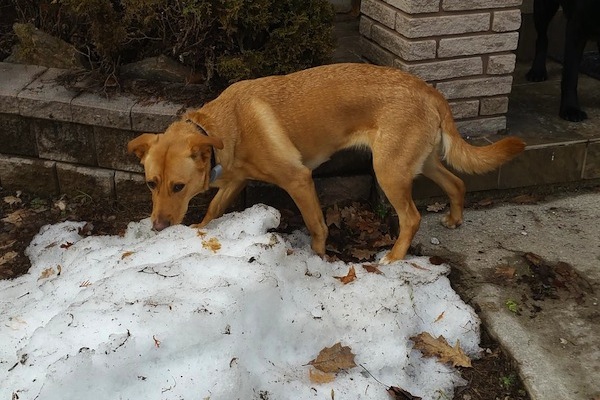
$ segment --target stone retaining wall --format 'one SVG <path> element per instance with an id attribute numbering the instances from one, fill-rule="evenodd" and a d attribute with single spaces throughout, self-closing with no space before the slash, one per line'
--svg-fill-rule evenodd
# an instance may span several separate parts
<path id="1" fill-rule="evenodd" d="M 442 92 L 450 102 L 461 133 L 472 136 L 495 133 L 506 128 L 506 115 L 508 108 L 508 96 L 511 91 L 513 73 L 515 65 L 515 51 L 517 47 L 521 22 L 520 0 L 362 0 L 360 28 L 363 56 L 377 64 L 392 65 L 417 75 L 429 82 Z"/>
<path id="2" fill-rule="evenodd" d="M 23 190 L 42 195 L 89 196 L 96 200 L 116 201 L 126 204 L 141 202 L 150 203 L 150 193 L 146 187 L 142 169 L 137 158 L 126 153 L 126 143 L 142 132 L 162 132 L 184 109 L 183 105 L 166 102 L 148 103 L 126 95 L 110 98 L 92 93 L 75 93 L 55 83 L 56 78 L 66 71 L 51 68 L 5 63 L 0 63 L 0 185 L 7 190 Z M 372 191 L 370 155 L 366 153 L 342 152 L 316 172 L 316 181 L 323 204 L 332 204 L 339 200 L 368 200 Z M 263 185 L 251 183 L 244 194 L 241 205 L 249 205 L 259 201 L 284 205 L 292 205 L 288 195 L 275 188 L 267 188 Z M 196 199 L 196 205 L 204 206 L 213 193 Z"/>

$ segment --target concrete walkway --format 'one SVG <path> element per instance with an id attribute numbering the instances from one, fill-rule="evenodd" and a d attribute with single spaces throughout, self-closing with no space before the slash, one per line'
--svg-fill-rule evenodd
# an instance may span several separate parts
<path id="1" fill-rule="evenodd" d="M 496 339 L 515 361 L 528 393 L 535 400 L 597 400 L 600 396 L 600 225 L 600 191 L 583 194 L 568 193 L 556 198 L 536 204 L 509 203 L 478 209 L 466 209 L 464 225 L 454 231 L 443 228 L 439 222 L 440 215 L 426 213 L 413 244 L 420 245 L 424 254 L 438 255 L 451 261 L 456 273 L 457 290 L 463 298 L 475 307 L 489 333 Z M 549 271 L 532 269 L 523 256 L 529 252 L 537 254 L 548 264 L 556 275 L 554 280 L 544 274 Z"/>

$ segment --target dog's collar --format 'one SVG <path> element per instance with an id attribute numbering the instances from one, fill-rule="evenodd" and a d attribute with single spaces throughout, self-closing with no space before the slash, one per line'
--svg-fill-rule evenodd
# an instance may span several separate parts
<path id="1" fill-rule="evenodd" d="M 216 160 L 215 151 L 213 146 L 211 146 L 211 164 L 210 181 L 211 183 L 218 179 L 221 175 L 223 170 L 221 164 L 217 164 Z M 186 118 L 186 122 L 190 123 L 194 125 L 198 128 L 199 133 L 209 137 L 207 130 L 201 125 L 195 121 Z"/>

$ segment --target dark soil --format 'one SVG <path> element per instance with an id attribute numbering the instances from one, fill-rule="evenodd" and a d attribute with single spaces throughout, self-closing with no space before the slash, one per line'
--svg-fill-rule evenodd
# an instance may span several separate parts
<path id="1" fill-rule="evenodd" d="M 150 211 L 150 201 L 144 206 L 129 207 L 121 205 L 109 205 L 95 201 L 89 197 L 67 198 L 38 198 L 26 193 L 10 193 L 0 188 L 0 279 L 12 279 L 28 272 L 30 263 L 24 252 L 29 243 L 42 226 L 68 220 L 90 222 L 86 229 L 86 235 L 117 235 L 123 233 L 128 223 L 147 217 Z M 328 254 L 331 258 L 349 261 L 367 261 L 378 251 L 390 245 L 393 235 L 390 231 L 388 222 L 372 211 L 368 205 L 355 203 L 326 210 L 326 214 L 330 228 L 330 238 L 328 242 Z M 473 362 L 473 368 L 460 370 L 468 385 L 458 390 L 453 399 L 460 400 L 529 400 L 515 369 L 508 358 L 504 355 L 498 344 L 483 331 L 481 347 L 485 350 L 481 359 Z M 286 231 L 295 229 L 302 226 L 302 220 L 296 212 L 283 209 L 281 230 Z M 450 278 L 459 294 L 462 286 L 459 273 L 452 273 Z"/>

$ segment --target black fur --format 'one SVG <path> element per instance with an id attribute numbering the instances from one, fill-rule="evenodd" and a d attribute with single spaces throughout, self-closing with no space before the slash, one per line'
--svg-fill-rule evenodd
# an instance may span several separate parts
<path id="1" fill-rule="evenodd" d="M 567 19 L 565 37 L 565 43 L 564 60 L 561 85 L 561 98 L 559 116 L 565 120 L 577 122 L 586 119 L 587 115 L 579 106 L 577 91 L 579 66 L 587 40 L 599 41 L 600 37 L 600 0 L 534 0 L 534 21 L 537 34 L 535 57 L 531 68 L 525 77 L 531 81 L 543 81 L 547 79 L 546 62 L 548 43 L 547 31 L 550 22 L 560 5 Z"/>

